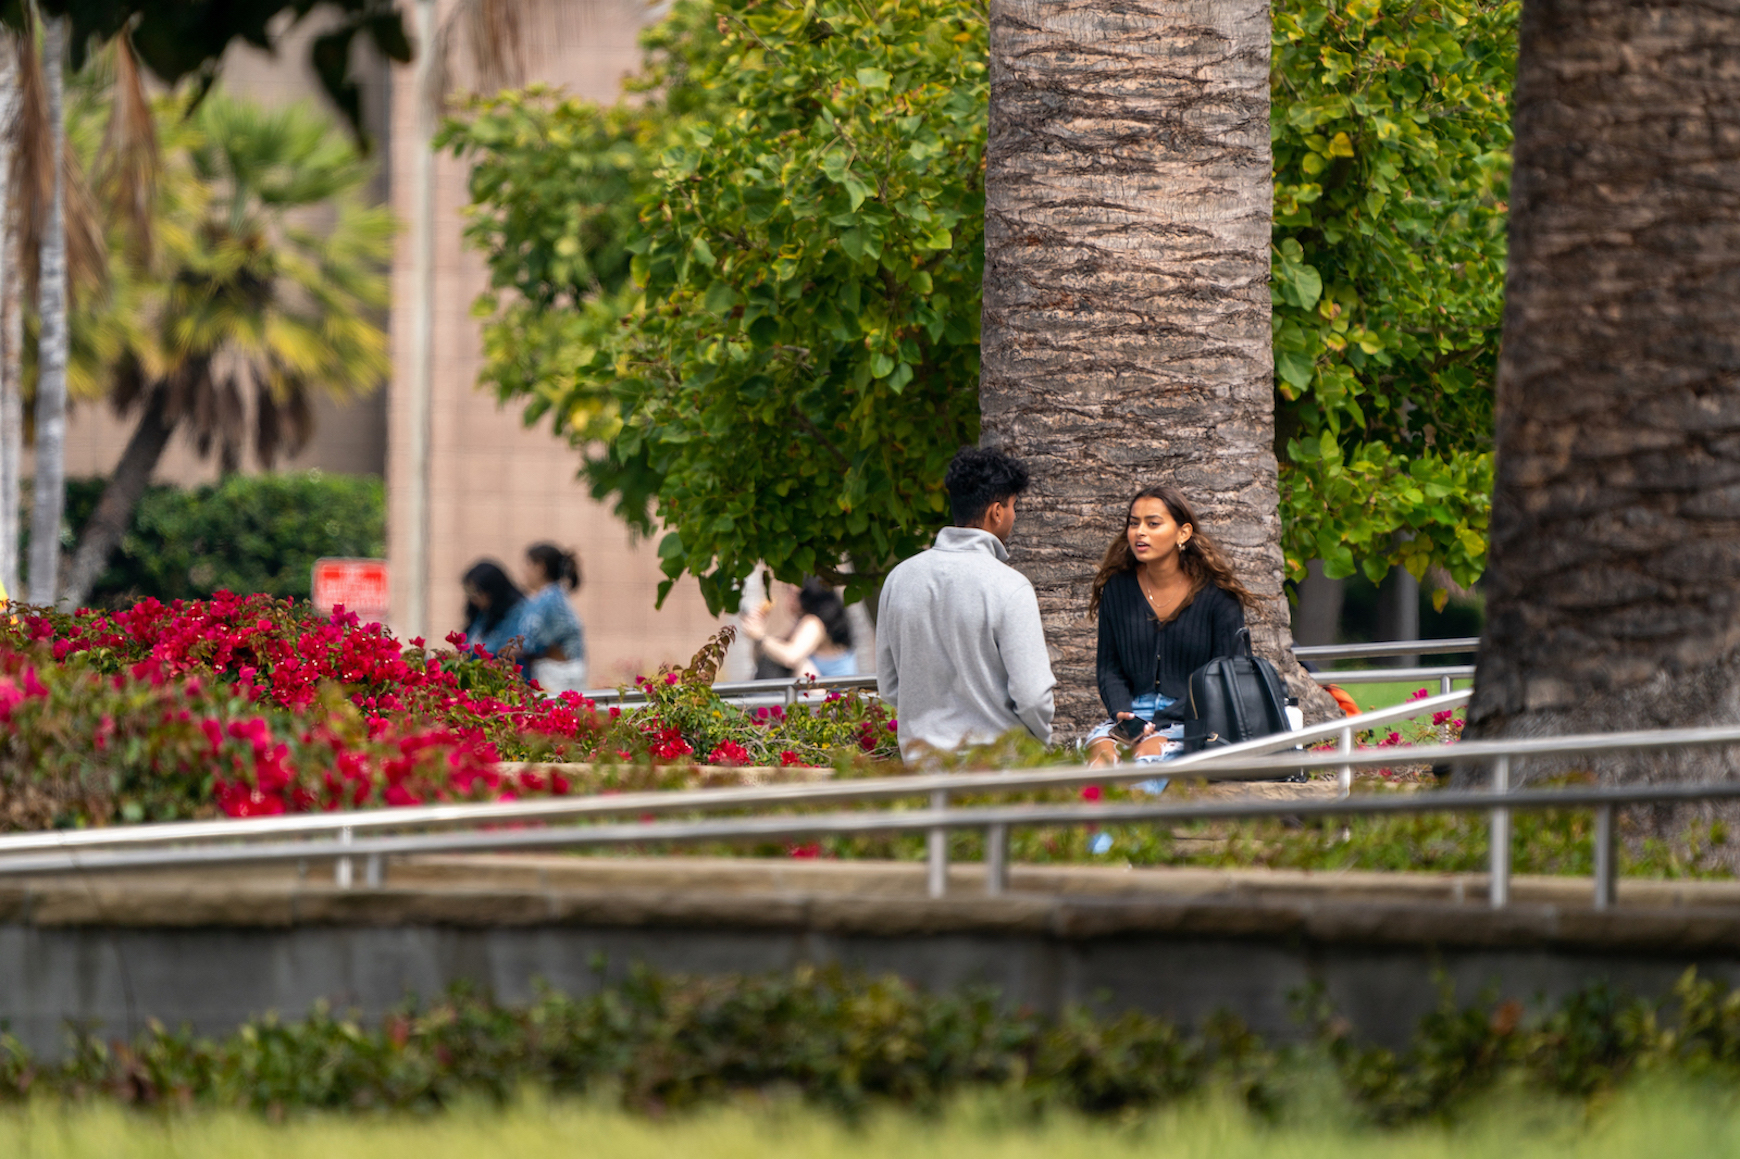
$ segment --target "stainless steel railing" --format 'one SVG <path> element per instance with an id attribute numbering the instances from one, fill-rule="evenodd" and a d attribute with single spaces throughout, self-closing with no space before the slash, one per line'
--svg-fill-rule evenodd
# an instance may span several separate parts
<path id="1" fill-rule="evenodd" d="M 1481 640 L 1477 637 L 1377 642 L 1352 644 L 1294 646 L 1294 655 L 1301 660 L 1326 660 L 1386 657 L 1405 655 L 1447 655 L 1472 653 L 1477 651 Z"/>

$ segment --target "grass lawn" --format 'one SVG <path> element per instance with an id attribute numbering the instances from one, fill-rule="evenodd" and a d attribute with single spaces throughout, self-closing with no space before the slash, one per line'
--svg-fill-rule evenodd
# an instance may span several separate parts
<path id="1" fill-rule="evenodd" d="M 1428 682 L 1414 681 L 1340 685 L 1351 695 L 1362 710 L 1371 711 L 1403 703 L 1424 687 L 1430 696 L 1440 695 L 1439 683 L 1434 680 Z M 1461 679 L 1453 682 L 1452 688 L 1456 691 L 1468 689 L 1472 684 L 1471 680 Z"/>
<path id="2" fill-rule="evenodd" d="M 554 1159 L 1022 1159 L 1529 1159 L 1536 1156 L 1587 1159 L 1688 1159 L 1740 1154 L 1740 1118 L 1730 1097 L 1658 1089 L 1632 1092 L 1589 1111 L 1501 1097 L 1458 1127 L 1423 1126 L 1393 1131 L 1337 1125 L 1333 1113 L 1319 1110 L 1315 1121 L 1272 1126 L 1227 1102 L 1204 1100 L 1122 1124 L 1091 1124 L 1056 1114 L 1037 1123 L 991 1100 L 965 1104 L 939 1120 L 889 1112 L 854 1126 L 831 1117 L 787 1106 L 748 1105 L 652 1120 L 596 1105 L 530 1103 L 505 1112 L 479 1107 L 421 1117 L 318 1115 L 273 1124 L 252 1116 L 205 1112 L 131 1113 L 99 1105 L 66 1110 L 47 1104 L 0 1112 L 0 1155 L 28 1159 Z"/>

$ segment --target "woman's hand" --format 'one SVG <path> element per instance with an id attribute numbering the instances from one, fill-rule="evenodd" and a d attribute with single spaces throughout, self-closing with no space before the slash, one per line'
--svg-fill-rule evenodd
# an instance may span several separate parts
<path id="1" fill-rule="evenodd" d="M 1116 714 L 1116 719 L 1120 722 L 1131 719 L 1135 719 L 1137 715 L 1132 712 L 1120 712 Z M 1151 736 L 1155 731 L 1155 726 L 1151 720 L 1145 724 L 1142 739 Z"/>
<path id="2" fill-rule="evenodd" d="M 768 606 L 766 602 L 756 607 L 743 612 L 740 619 L 740 624 L 743 634 L 753 641 L 762 641 L 766 636 L 766 619 Z"/>

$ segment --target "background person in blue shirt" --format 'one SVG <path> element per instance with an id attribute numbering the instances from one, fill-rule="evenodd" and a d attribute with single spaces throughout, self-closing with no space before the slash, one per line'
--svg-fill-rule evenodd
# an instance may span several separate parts
<path id="1" fill-rule="evenodd" d="M 566 595 L 580 587 L 581 575 L 576 556 L 545 541 L 528 548 L 524 572 L 530 594 L 522 614 L 521 628 L 524 639 L 521 661 L 527 675 L 550 693 L 585 689 L 586 653 L 584 630 Z"/>
<path id="2" fill-rule="evenodd" d="M 481 645 L 492 655 L 498 655 L 509 642 L 521 635 L 523 611 L 526 605 L 524 594 L 496 561 L 487 559 L 475 563 L 462 577 L 465 599 L 466 646 Z"/>

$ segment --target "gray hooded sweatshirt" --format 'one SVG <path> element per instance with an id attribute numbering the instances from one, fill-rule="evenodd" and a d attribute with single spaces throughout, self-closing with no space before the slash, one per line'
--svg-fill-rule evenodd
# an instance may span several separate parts
<path id="1" fill-rule="evenodd" d="M 938 533 L 934 547 L 897 565 L 883 585 L 877 625 L 877 676 L 880 696 L 897 712 L 899 741 L 903 759 L 911 761 L 927 746 L 944 750 L 994 740 L 1013 729 L 1023 728 L 1043 742 L 1050 739 L 1054 682 L 1035 594 L 1029 580 L 1007 565 L 1008 551 L 994 535 L 976 528 L 948 527 Z"/>

